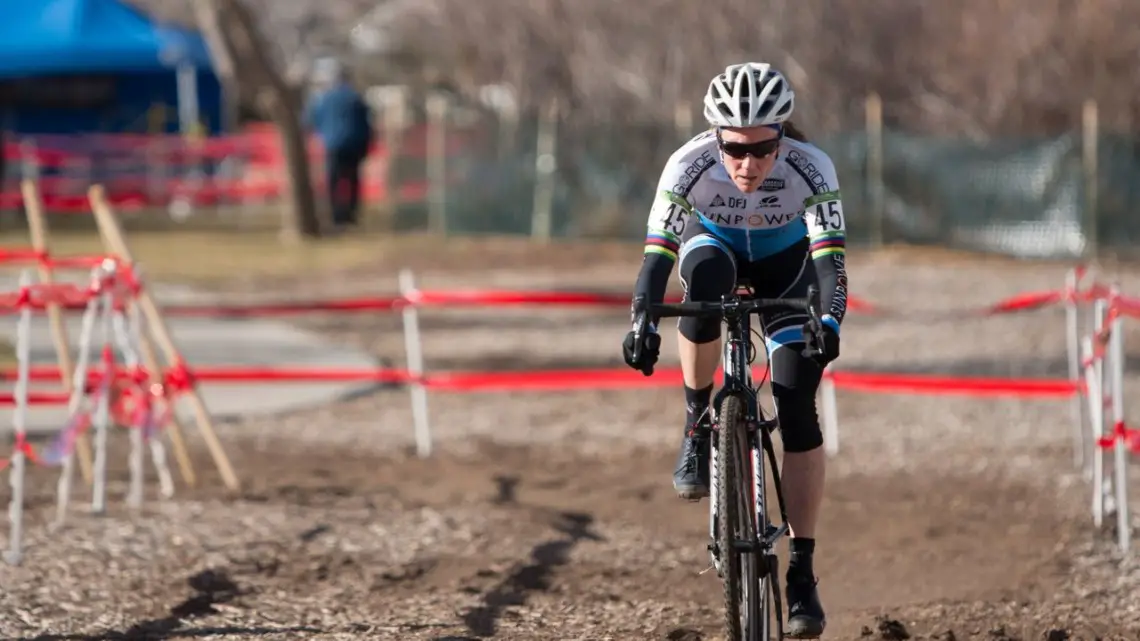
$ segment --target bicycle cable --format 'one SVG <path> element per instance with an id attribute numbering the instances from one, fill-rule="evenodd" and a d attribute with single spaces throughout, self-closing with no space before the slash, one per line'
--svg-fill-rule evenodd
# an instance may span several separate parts
<path id="1" fill-rule="evenodd" d="M 753 364 L 757 354 L 755 342 L 750 337 L 749 346 L 749 352 L 748 363 L 749 365 Z M 755 327 L 750 327 L 750 333 L 763 341 L 763 337 Z"/>
<path id="2" fill-rule="evenodd" d="M 758 386 L 756 387 L 762 387 L 767 380 L 770 373 L 771 365 L 770 358 L 766 360 L 765 371 Z M 756 355 L 755 343 L 750 340 L 750 357 L 748 362 L 750 366 L 754 362 Z M 763 340 L 762 334 L 754 327 L 752 327 L 750 332 L 760 339 Z"/>

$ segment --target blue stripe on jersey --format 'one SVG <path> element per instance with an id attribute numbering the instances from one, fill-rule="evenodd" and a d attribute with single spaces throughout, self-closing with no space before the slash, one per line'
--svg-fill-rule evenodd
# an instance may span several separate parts
<path id="1" fill-rule="evenodd" d="M 776 254 L 790 247 L 807 236 L 807 227 L 802 216 L 779 228 L 759 229 L 743 229 L 718 225 L 701 213 L 697 212 L 701 223 L 713 234 L 727 243 L 741 261 L 756 261 Z"/>

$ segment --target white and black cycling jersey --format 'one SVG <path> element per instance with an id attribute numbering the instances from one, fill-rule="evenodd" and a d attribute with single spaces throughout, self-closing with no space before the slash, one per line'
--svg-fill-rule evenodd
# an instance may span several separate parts
<path id="1" fill-rule="evenodd" d="M 815 145 L 786 138 L 782 140 L 779 156 L 771 172 L 756 192 L 745 194 L 736 187 L 721 161 L 715 131 L 708 131 L 693 138 L 670 156 L 661 175 L 649 217 L 646 251 L 674 258 L 688 221 L 695 219 L 731 247 L 741 261 L 756 261 L 783 251 L 806 237 L 811 238 L 813 258 L 843 252 L 845 223 L 836 172 L 830 157 Z"/>
<path id="2" fill-rule="evenodd" d="M 845 245 L 846 225 L 837 175 L 832 159 L 816 145 L 783 137 L 775 164 L 756 192 L 746 194 L 738 189 L 722 164 L 715 129 L 693 138 L 670 156 L 661 174 L 649 216 L 643 264 L 635 290 L 655 302 L 663 297 L 668 275 L 677 257 L 688 226 L 698 227 L 700 236 L 710 235 L 734 254 L 737 263 L 753 263 L 782 254 L 804 252 L 803 260 L 812 260 L 818 277 L 824 312 L 837 328 L 846 311 L 847 277 L 845 266 Z"/>

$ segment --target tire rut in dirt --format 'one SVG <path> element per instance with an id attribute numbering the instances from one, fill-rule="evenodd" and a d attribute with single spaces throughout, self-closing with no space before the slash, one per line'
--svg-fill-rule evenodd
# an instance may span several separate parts
<path id="1" fill-rule="evenodd" d="M 628 639 L 713 638 L 720 634 L 723 609 L 715 573 L 697 574 L 707 567 L 707 506 L 677 499 L 669 483 L 674 449 L 620 447 L 587 457 L 564 445 L 527 447 L 482 443 L 474 455 L 452 455 L 443 450 L 426 461 L 402 453 L 378 454 L 359 448 L 329 448 L 236 440 L 226 443 L 248 487 L 237 500 L 228 499 L 199 451 L 204 486 L 192 491 L 180 490 L 178 502 L 160 510 L 148 496 L 152 511 L 138 524 L 184 540 L 177 548 L 164 543 L 142 553 L 138 575 L 108 573 L 99 554 L 61 551 L 67 576 L 84 576 L 89 589 L 112 595 L 146 594 L 145 600 L 129 603 L 91 601 L 90 605 L 134 619 L 116 629 L 161 627 L 172 612 L 201 594 L 187 582 L 207 570 L 237 585 L 233 600 L 188 605 L 183 622 L 245 630 L 297 627 L 377 638 L 423 639 L 456 638 L 548 639 L 579 635 Z M 937 478 L 915 475 L 876 475 L 870 472 L 829 479 L 816 565 L 829 621 L 828 639 L 856 638 L 884 612 L 909 625 L 911 634 L 977 627 L 977 615 L 1011 630 L 1038 624 L 1027 614 L 969 604 L 1023 602 L 1044 598 L 1067 570 L 1056 549 L 1085 527 L 1062 507 L 1079 500 L 988 471 Z M 131 519 L 120 501 L 127 477 L 121 456 L 111 460 L 111 514 L 108 520 L 74 514 L 71 527 L 87 532 L 37 544 L 41 547 L 103 540 L 103 529 Z M 55 471 L 36 468 L 28 484 L 37 498 L 31 521 L 39 524 L 50 511 Z M 6 599 L 37 598 L 39 587 L 58 583 L 38 575 L 14 584 Z M 130 565 L 132 556 L 118 556 L 115 563 Z"/>

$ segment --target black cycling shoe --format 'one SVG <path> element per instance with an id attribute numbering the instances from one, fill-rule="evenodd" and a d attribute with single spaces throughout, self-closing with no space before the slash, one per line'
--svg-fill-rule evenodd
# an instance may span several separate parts
<path id="1" fill-rule="evenodd" d="M 811 639 L 818 638 L 822 635 L 826 625 L 826 619 L 816 586 L 817 580 L 798 577 L 787 577 L 786 596 L 788 604 L 788 618 L 785 633 L 785 637 L 799 639 Z"/>
<path id="2" fill-rule="evenodd" d="M 680 498 L 695 501 L 709 495 L 709 465 L 711 429 L 708 427 L 707 412 L 698 426 L 687 426 L 673 476 L 673 486 Z"/>

